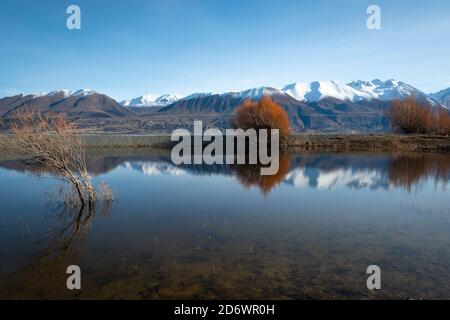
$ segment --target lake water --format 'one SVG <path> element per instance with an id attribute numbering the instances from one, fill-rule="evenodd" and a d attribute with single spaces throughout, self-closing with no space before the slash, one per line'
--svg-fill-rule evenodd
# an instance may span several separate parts
<path id="1" fill-rule="evenodd" d="M 450 298 L 450 159 L 448 155 L 291 153 L 282 157 L 279 174 L 271 177 L 259 177 L 259 169 L 253 166 L 173 166 L 168 151 L 156 150 L 122 150 L 89 150 L 88 164 L 95 183 L 106 181 L 116 193 L 117 201 L 110 207 L 92 216 L 77 218 L 77 213 L 58 210 L 55 192 L 58 182 L 35 174 L 40 170 L 24 161 L 0 160 L 0 299 L 20 298 L 207 299 L 311 299 Z M 70 291 L 66 289 L 67 265 L 80 265 L 82 272 L 82 291 Z M 366 285 L 368 265 L 378 265 L 381 269 L 381 290 L 368 290 Z"/>

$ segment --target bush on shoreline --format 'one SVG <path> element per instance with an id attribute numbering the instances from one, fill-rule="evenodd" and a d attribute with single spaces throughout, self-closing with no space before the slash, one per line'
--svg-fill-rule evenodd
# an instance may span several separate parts
<path id="1" fill-rule="evenodd" d="M 270 97 L 265 96 L 259 101 L 253 101 L 247 100 L 240 106 L 236 110 L 236 127 L 246 130 L 247 129 L 253 129 L 257 130 L 262 129 L 279 129 L 280 141 L 287 141 L 288 138 L 291 132 L 291 128 L 288 115 L 284 109 L 273 101 Z"/>
<path id="2" fill-rule="evenodd" d="M 387 113 L 387 115 L 390 120 L 392 128 L 397 132 L 407 134 L 442 134 L 446 135 L 450 134 L 450 114 L 448 110 L 440 106 L 434 111 L 428 102 L 419 101 L 413 97 L 409 97 L 404 100 L 399 100 L 393 101 L 390 109 Z"/>

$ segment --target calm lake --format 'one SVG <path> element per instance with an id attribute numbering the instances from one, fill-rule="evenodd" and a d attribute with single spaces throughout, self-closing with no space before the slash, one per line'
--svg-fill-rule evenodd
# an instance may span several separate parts
<path id="1" fill-rule="evenodd" d="M 58 205 L 58 181 L 48 178 L 42 170 L 22 160 L 0 160 L 0 299 L 42 298 L 183 299 L 312 299 L 450 298 L 450 156 L 427 154 L 379 154 L 359 153 L 347 154 L 292 152 L 282 157 L 279 172 L 276 176 L 261 177 L 256 166 L 197 165 L 177 167 L 171 163 L 169 151 L 159 150 L 104 149 L 88 151 L 88 166 L 96 184 L 106 180 L 118 197 L 111 207 L 103 208 L 91 216 L 78 218 L 76 213 L 63 210 Z M 82 290 L 69 291 L 66 287 L 66 268 L 70 265 L 80 265 L 82 272 Z M 367 290 L 367 268 L 370 264 L 381 267 L 381 290 Z"/>

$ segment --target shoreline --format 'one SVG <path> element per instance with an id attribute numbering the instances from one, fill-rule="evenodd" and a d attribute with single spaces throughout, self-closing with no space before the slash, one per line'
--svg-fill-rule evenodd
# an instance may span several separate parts
<path id="1" fill-rule="evenodd" d="M 394 152 L 398 151 L 407 152 L 427 152 L 450 153 L 450 136 L 430 135 L 372 134 L 324 134 L 300 133 L 291 135 L 288 141 L 288 148 L 301 150 L 320 151 L 377 151 Z M 172 142 L 170 134 L 82 134 L 81 136 L 84 143 L 87 148 L 170 148 L 177 142 Z M 3 140 L 11 137 L 6 134 L 0 134 L 0 147 Z"/>

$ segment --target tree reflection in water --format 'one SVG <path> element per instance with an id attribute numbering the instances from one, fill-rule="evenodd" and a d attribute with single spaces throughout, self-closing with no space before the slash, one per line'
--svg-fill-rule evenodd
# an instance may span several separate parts
<path id="1" fill-rule="evenodd" d="M 423 180 L 434 178 L 436 187 L 441 182 L 444 190 L 450 178 L 450 155 L 443 155 L 437 156 L 425 154 L 409 154 L 407 155 L 395 155 L 390 159 L 388 167 L 388 176 L 391 183 L 395 186 L 399 186 L 410 192 L 413 187 L 419 184 Z"/>
<path id="2" fill-rule="evenodd" d="M 186 218 L 170 218 L 169 225 L 140 223 L 142 238 L 135 236 L 135 230 L 128 227 L 123 238 L 124 247 L 118 250 L 111 244 L 117 238 L 116 229 L 96 230 L 94 239 L 86 240 L 94 222 L 108 218 L 112 202 L 98 199 L 94 208 L 80 207 L 70 190 L 59 188 L 48 195 L 49 201 L 46 211 L 53 227 L 35 241 L 32 249 L 35 254 L 25 267 L 21 267 L 2 289 L 8 298 L 139 297 L 147 298 L 191 296 L 192 292 L 214 298 L 218 287 L 229 291 L 229 286 L 216 283 L 216 288 L 206 281 L 202 291 L 186 285 L 186 278 L 195 282 L 197 272 L 210 272 L 217 279 L 227 276 L 240 284 L 244 281 L 235 273 L 235 261 L 248 263 L 245 267 L 252 271 L 255 259 L 267 258 L 267 261 L 282 261 L 275 251 L 254 249 L 254 243 L 263 243 L 267 239 L 269 249 L 273 244 L 272 239 L 280 239 L 281 234 L 273 233 L 274 238 L 259 237 L 259 229 L 253 233 L 255 221 L 242 214 L 241 238 L 251 245 L 251 256 L 241 252 L 242 242 L 236 229 L 233 240 L 229 237 L 228 220 L 225 225 L 225 233 L 203 232 L 207 227 L 203 219 L 209 212 L 199 215 L 193 213 Z M 172 175 L 165 180 L 176 186 L 187 176 L 218 176 L 219 183 L 222 177 L 234 177 L 239 184 L 225 185 L 226 191 L 240 192 L 242 188 L 258 188 L 264 196 L 269 197 L 269 193 L 282 184 L 287 188 L 331 189 L 344 188 L 358 189 L 383 189 L 373 195 L 384 195 L 383 190 L 394 188 L 410 191 L 417 187 L 430 185 L 421 182 L 432 181 L 446 186 L 450 177 L 450 155 L 434 154 L 373 154 L 365 153 L 339 154 L 325 153 L 294 153 L 281 155 L 279 172 L 273 176 L 260 176 L 260 165 L 250 165 L 190 165 L 176 166 L 171 163 L 169 155 L 115 155 L 98 156 L 90 162 L 90 174 L 97 175 L 117 169 L 122 175 L 120 181 L 124 189 L 139 179 L 140 185 L 121 194 L 121 201 L 127 205 L 117 212 L 127 218 L 125 213 L 136 212 L 142 214 L 138 219 L 147 219 L 147 208 L 153 205 L 155 216 L 153 221 L 160 221 L 167 204 L 166 199 L 159 199 L 160 193 L 144 199 L 133 194 L 143 186 L 159 186 L 160 178 L 155 175 Z M 82 269 L 82 292 L 69 291 L 66 287 L 66 267 L 77 263 Z M 23 161 L 1 161 L 0 166 L 7 169 L 37 174 L 40 169 Z M 324 192 L 304 201 L 328 201 L 332 209 L 331 192 Z M 386 254 L 391 254 L 392 243 L 384 240 L 384 229 L 380 229 L 381 245 L 386 244 Z M 161 231 L 175 238 L 164 243 L 153 235 Z M 130 248 L 129 244 L 137 247 L 133 258 L 123 258 L 121 254 Z M 409 195 L 399 192 L 398 199 L 407 199 L 407 205 L 416 206 Z M 250 205 L 264 206 L 272 200 L 281 201 L 277 196 L 260 203 L 251 201 Z M 266 277 L 254 288 L 266 288 Z M 260 227 L 272 226 L 271 216 Z M 352 250 L 345 241 L 341 244 L 343 250 Z M 290 246 L 290 235 L 280 245 Z M 444 195 L 438 205 L 447 208 Z M 217 230 L 223 230 L 222 221 L 217 220 Z M 296 197 L 296 189 L 288 191 L 290 197 Z M 238 217 L 240 205 L 237 201 L 234 208 Z M 238 296 L 242 293 L 238 285 L 233 293 Z M 128 174 L 128 170 L 139 171 L 139 175 Z M 201 184 L 205 180 L 209 184 L 212 179 L 196 179 Z M 236 259 L 228 264 L 223 263 L 232 256 Z M 252 288 L 255 280 L 251 279 L 248 288 Z M 297 251 L 292 251 L 290 258 L 297 256 Z M 187 198 L 194 207 L 200 205 Z M 143 201 L 136 208 L 135 200 Z M 323 287 L 317 286 L 318 292 L 322 292 Z M 124 227 L 119 220 L 117 228 Z M 191 228 L 186 221 L 193 222 Z M 213 253 L 215 259 L 208 260 Z M 174 199 L 171 192 L 168 199 Z M 205 226 L 199 231 L 198 225 Z M 180 207 L 180 212 L 188 208 Z M 286 277 L 283 283 L 289 283 Z M 84 250 L 87 241 L 88 249 Z"/>
<path id="3" fill-rule="evenodd" d="M 67 277 L 66 268 L 70 265 L 79 263 L 82 258 L 88 234 L 95 218 L 107 219 L 116 197 L 105 183 L 101 183 L 98 187 L 98 193 L 93 205 L 86 205 L 81 202 L 75 190 L 66 185 L 59 185 L 54 191 L 47 193 L 47 203 L 45 211 L 48 219 L 53 222 L 54 227 L 37 239 L 32 239 L 34 244 L 33 255 L 28 263 L 22 268 L 18 270 L 13 280 L 15 287 L 27 288 L 27 297 L 31 292 L 34 297 L 51 297 L 53 291 L 55 296 L 61 296 L 61 292 L 69 293 L 65 286 Z"/>
<path id="4" fill-rule="evenodd" d="M 281 154 L 279 161 L 279 168 L 278 172 L 274 175 L 261 175 L 260 173 L 261 165 L 256 164 L 254 165 L 236 165 L 236 177 L 238 182 L 244 186 L 244 188 L 248 189 L 252 187 L 258 187 L 261 191 L 264 196 L 267 196 L 271 190 L 281 183 L 289 172 L 290 168 L 290 156 L 287 154 Z"/>

